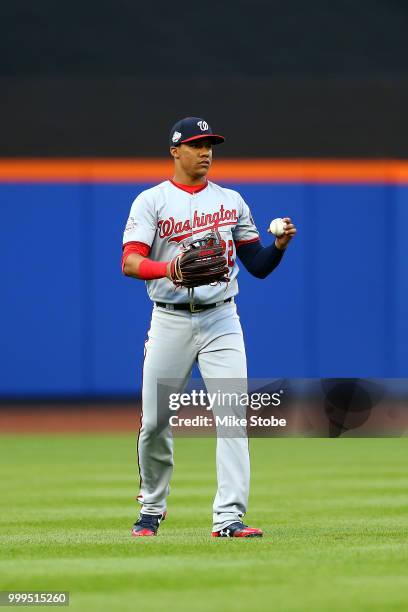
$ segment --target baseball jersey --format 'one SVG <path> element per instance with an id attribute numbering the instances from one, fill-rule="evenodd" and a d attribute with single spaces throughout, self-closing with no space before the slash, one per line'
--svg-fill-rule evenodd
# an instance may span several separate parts
<path id="1" fill-rule="evenodd" d="M 179 253 L 183 241 L 192 236 L 203 237 L 209 230 L 218 229 L 226 248 L 225 252 L 230 272 L 230 282 L 198 287 L 194 289 L 194 300 L 195 304 L 215 303 L 235 296 L 238 292 L 237 277 L 239 270 L 236 260 L 236 248 L 241 244 L 259 240 L 259 234 L 248 206 L 239 193 L 208 181 L 203 189 L 194 193 L 190 193 L 177 186 L 171 180 L 167 180 L 143 192 L 133 201 L 123 238 L 123 243 L 138 242 L 147 245 L 150 249 L 149 257 L 156 261 L 169 261 Z M 176 288 L 168 278 L 146 281 L 148 294 L 151 300 L 168 303 L 184 303 L 189 301 L 188 292 L 186 288 Z"/>

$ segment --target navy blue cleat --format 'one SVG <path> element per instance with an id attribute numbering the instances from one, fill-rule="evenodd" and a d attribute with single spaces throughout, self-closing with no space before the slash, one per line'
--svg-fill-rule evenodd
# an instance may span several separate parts
<path id="1" fill-rule="evenodd" d="M 262 537 L 263 533 L 260 529 L 254 528 L 249 527 L 241 522 L 237 521 L 220 530 L 211 532 L 212 537 L 222 537 L 227 538 L 238 537 L 243 538 L 258 537 Z"/>
<path id="2" fill-rule="evenodd" d="M 166 512 L 159 515 L 150 515 L 141 513 L 137 522 L 133 525 L 131 533 L 132 537 L 149 536 L 153 536 L 157 535 L 157 532 L 162 521 L 165 520 Z"/>

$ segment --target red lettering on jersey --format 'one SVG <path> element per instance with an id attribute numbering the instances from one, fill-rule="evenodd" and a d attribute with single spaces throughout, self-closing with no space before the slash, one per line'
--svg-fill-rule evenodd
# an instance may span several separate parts
<path id="1" fill-rule="evenodd" d="M 182 232 L 183 231 L 183 227 L 184 225 L 182 221 L 178 221 L 175 225 L 174 228 L 174 232 L 178 234 Z"/>
<path id="2" fill-rule="evenodd" d="M 159 235 L 162 239 L 166 237 L 171 236 L 174 230 L 174 217 L 171 217 L 168 219 L 158 221 Z"/>
<path id="3" fill-rule="evenodd" d="M 237 209 L 225 210 L 224 205 L 220 204 L 220 210 L 213 213 L 202 213 L 200 214 L 195 211 L 192 221 L 192 228 L 189 220 L 179 220 L 175 221 L 174 216 L 167 219 L 162 219 L 158 221 L 159 235 L 162 239 L 167 238 L 169 242 L 179 242 L 192 235 L 200 232 L 204 229 L 212 229 L 236 224 L 238 220 Z"/>
<path id="4" fill-rule="evenodd" d="M 203 222 L 203 215 L 201 215 L 201 218 L 198 214 L 196 210 L 194 213 L 193 223 L 193 227 L 201 227 L 201 226 Z"/>

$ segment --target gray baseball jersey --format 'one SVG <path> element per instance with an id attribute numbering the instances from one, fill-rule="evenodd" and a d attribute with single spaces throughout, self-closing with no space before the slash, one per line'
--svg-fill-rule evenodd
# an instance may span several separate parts
<path id="1" fill-rule="evenodd" d="M 259 234 L 253 220 L 248 206 L 238 192 L 221 187 L 209 181 L 201 191 L 191 194 L 178 187 L 171 181 L 167 180 L 156 186 L 141 193 L 133 202 L 123 238 L 124 244 L 130 242 L 140 242 L 152 248 L 149 257 L 156 261 L 169 261 L 179 253 L 182 241 L 191 236 L 202 236 L 211 229 L 217 228 L 226 246 L 226 255 L 230 271 L 230 282 L 227 287 L 222 285 L 197 287 L 193 298 L 196 303 L 214 303 L 235 296 L 238 292 L 237 276 L 239 269 L 236 259 L 236 244 L 259 240 Z M 176 289 L 168 278 L 146 281 L 149 297 L 154 301 L 173 303 L 188 302 L 187 289 Z"/>

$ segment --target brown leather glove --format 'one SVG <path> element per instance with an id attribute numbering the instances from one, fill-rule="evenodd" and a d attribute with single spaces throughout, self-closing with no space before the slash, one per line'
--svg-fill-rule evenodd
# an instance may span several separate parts
<path id="1" fill-rule="evenodd" d="M 170 273 L 173 283 L 178 287 L 192 288 L 204 285 L 208 285 L 221 282 L 229 282 L 229 270 L 226 259 L 224 255 L 224 248 L 219 233 L 215 231 L 212 231 L 200 238 L 192 238 L 182 246 L 182 252 L 173 259 L 170 264 Z"/>

